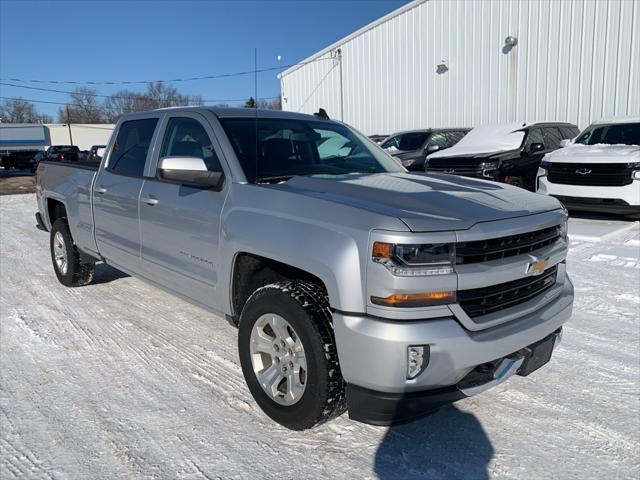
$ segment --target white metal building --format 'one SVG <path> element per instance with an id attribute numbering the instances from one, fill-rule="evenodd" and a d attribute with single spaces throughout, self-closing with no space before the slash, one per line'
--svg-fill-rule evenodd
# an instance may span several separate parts
<path id="1" fill-rule="evenodd" d="M 464 126 L 513 121 L 549 120 L 570 121 L 583 128 L 593 120 L 605 116 L 640 115 L 640 0 L 416 0 L 359 30 L 283 72 L 280 76 L 284 110 L 312 113 L 323 107 L 331 118 L 341 119 L 368 134 L 383 134 L 410 128 Z"/>

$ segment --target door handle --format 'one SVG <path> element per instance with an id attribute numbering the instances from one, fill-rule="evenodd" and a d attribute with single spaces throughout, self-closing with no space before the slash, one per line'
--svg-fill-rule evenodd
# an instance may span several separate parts
<path id="1" fill-rule="evenodd" d="M 107 192 L 107 189 L 101 186 L 95 189 L 96 193 L 101 194 L 103 194 Z"/>
<path id="2" fill-rule="evenodd" d="M 148 197 L 145 197 L 141 200 L 148 205 L 153 206 L 157 204 L 159 200 L 151 196 Z"/>

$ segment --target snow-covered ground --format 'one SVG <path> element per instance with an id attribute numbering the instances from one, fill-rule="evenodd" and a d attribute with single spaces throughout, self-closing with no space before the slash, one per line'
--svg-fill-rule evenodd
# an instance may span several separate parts
<path id="1" fill-rule="evenodd" d="M 383 428 L 354 423 L 345 417 L 308 432 L 288 432 L 261 414 L 244 384 L 236 352 L 236 331 L 226 321 L 105 266 L 100 266 L 93 285 L 73 290 L 58 284 L 50 264 L 47 234 L 34 228 L 35 199 L 31 194 L 0 198 L 1 329 L 0 334 L 0 479 L 19 478 L 185 478 L 189 479 L 408 478 L 451 479 L 496 478 L 617 478 L 638 478 L 640 471 L 640 368 L 640 228 L 638 223 L 572 219 L 570 232 L 573 238 L 568 267 L 576 286 L 575 313 L 550 364 L 527 378 L 515 377 L 497 389 L 442 409 L 438 414 L 405 426 Z"/>

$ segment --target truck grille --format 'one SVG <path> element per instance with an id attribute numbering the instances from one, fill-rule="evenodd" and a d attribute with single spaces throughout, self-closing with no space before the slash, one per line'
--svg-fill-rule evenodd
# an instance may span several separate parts
<path id="1" fill-rule="evenodd" d="M 474 318 L 495 312 L 524 303 L 545 292 L 555 284 L 557 276 L 557 265 L 550 268 L 541 275 L 534 277 L 528 277 L 497 285 L 469 290 L 462 290 L 457 292 L 457 301 L 470 318 Z"/>
<path id="2" fill-rule="evenodd" d="M 428 160 L 427 168 L 426 171 L 436 173 L 450 173 L 455 175 L 472 176 L 481 176 L 482 170 L 480 166 L 481 160 L 473 158 L 447 158 L 440 160 L 438 159 Z"/>
<path id="3" fill-rule="evenodd" d="M 559 184 L 593 186 L 624 186 L 632 183 L 632 171 L 626 163 L 608 164 L 576 164 L 550 163 L 548 171 L 547 178 L 549 182 Z"/>
<path id="4" fill-rule="evenodd" d="M 530 253 L 546 246 L 551 245 L 559 239 L 560 235 L 559 227 L 555 226 L 540 230 L 526 233 L 491 239 L 478 241 L 461 242 L 456 245 L 456 264 L 462 264 L 477 263 Z"/>

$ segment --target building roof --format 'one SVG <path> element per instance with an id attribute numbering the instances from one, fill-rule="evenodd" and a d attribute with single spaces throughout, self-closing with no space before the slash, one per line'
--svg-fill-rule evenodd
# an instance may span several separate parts
<path id="1" fill-rule="evenodd" d="M 289 74 L 308 63 L 313 61 L 353 39 L 382 24 L 393 18 L 402 14 L 430 0 L 413 0 L 407 4 L 374 21 L 343 38 L 305 59 L 297 64 L 292 66 L 278 75 L 278 79 Z"/>

